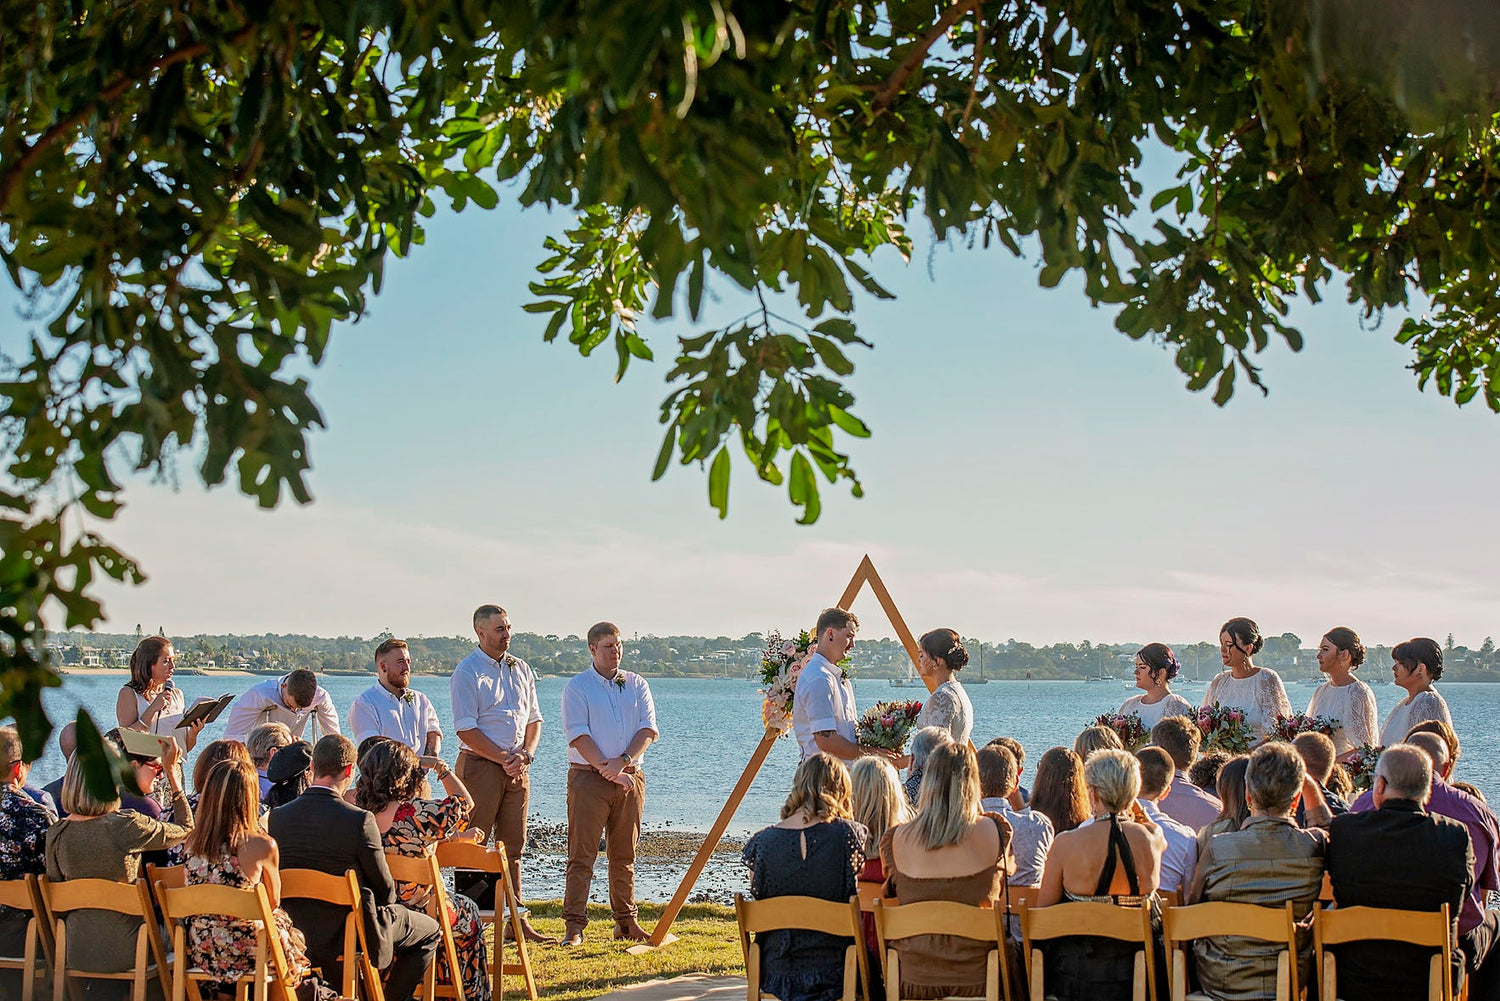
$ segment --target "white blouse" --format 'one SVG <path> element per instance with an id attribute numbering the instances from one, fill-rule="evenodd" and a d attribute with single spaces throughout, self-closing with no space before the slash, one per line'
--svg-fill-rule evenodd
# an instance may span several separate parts
<path id="1" fill-rule="evenodd" d="M 1348 685 L 1336 686 L 1330 681 L 1324 683 L 1315 690 L 1308 704 L 1307 715 L 1328 717 L 1343 724 L 1331 737 L 1339 757 L 1363 745 L 1376 743 L 1376 701 L 1370 686 L 1354 677 Z"/>
<path id="2" fill-rule="evenodd" d="M 173 687 L 166 690 L 167 697 L 160 713 L 146 731 L 158 735 L 176 737 L 180 745 L 185 745 L 184 732 L 176 729 L 185 711 L 185 701 L 182 691 Z M 141 693 L 131 688 L 137 704 L 138 719 L 144 724 L 143 717 L 153 700 L 147 698 Z"/>
<path id="3" fill-rule="evenodd" d="M 1148 732 L 1165 717 L 1178 715 L 1195 716 L 1195 710 L 1191 703 L 1181 695 L 1169 692 L 1163 699 L 1153 704 L 1144 703 L 1145 693 L 1128 698 L 1119 710 L 1120 715 L 1137 714 Z"/>
<path id="4" fill-rule="evenodd" d="M 935 726 L 948 730 L 953 741 L 962 744 L 970 742 L 973 725 L 973 711 L 972 704 L 963 687 L 955 677 L 932 690 L 924 702 L 913 724 L 913 730 L 928 726 Z"/>
<path id="5" fill-rule="evenodd" d="M 1383 747 L 1402 742 L 1411 728 L 1419 723 L 1431 720 L 1439 720 L 1451 726 L 1451 718 L 1445 700 L 1435 690 L 1429 689 L 1403 699 L 1394 706 L 1381 731 L 1379 745 Z"/>
<path id="6" fill-rule="evenodd" d="M 1211 681 L 1202 704 L 1206 708 L 1217 702 L 1225 707 L 1239 708 L 1244 711 L 1256 742 L 1264 741 L 1267 729 L 1278 715 L 1292 715 L 1292 709 L 1279 675 L 1272 669 L 1261 667 L 1247 678 L 1235 678 L 1230 670 L 1222 671 Z"/>

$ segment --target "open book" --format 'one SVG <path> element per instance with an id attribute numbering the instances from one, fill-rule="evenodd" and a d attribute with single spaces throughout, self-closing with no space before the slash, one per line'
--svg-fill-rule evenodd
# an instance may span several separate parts
<path id="1" fill-rule="evenodd" d="M 159 757 L 164 753 L 168 744 L 176 741 L 170 736 L 151 734 L 123 727 L 118 733 L 127 753 L 144 757 Z"/>
<path id="2" fill-rule="evenodd" d="M 198 699 L 183 715 L 176 728 L 180 729 L 189 727 L 201 719 L 205 723 L 213 723 L 235 698 L 234 694 L 225 694 L 217 699 L 206 697 Z"/>

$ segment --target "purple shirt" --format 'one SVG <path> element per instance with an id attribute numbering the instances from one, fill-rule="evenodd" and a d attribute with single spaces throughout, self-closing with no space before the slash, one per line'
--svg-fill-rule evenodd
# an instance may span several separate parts
<path id="1" fill-rule="evenodd" d="M 1157 805 L 1160 810 L 1179 823 L 1191 828 L 1196 832 L 1218 818 L 1222 805 L 1218 798 L 1195 785 L 1179 771 L 1174 777 L 1166 795 Z"/>
<path id="2" fill-rule="evenodd" d="M 1461 790 L 1455 789 L 1434 774 L 1430 801 L 1426 807 L 1427 812 L 1447 817 L 1463 824 L 1469 830 L 1474 856 L 1474 884 L 1459 917 L 1459 931 L 1466 932 L 1482 922 L 1484 904 L 1489 891 L 1500 889 L 1500 854 L 1496 851 L 1500 842 L 1500 823 L 1487 806 Z M 1351 805 L 1350 812 L 1369 812 L 1375 809 L 1372 791 L 1366 790 Z"/>

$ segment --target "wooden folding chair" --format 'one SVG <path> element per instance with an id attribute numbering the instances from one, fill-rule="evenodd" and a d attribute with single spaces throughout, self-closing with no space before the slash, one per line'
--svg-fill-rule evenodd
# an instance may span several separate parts
<path id="1" fill-rule="evenodd" d="M 19 970 L 22 975 L 22 1001 L 33 1001 L 37 979 L 53 968 L 53 951 L 51 930 L 41 899 L 37 876 L 29 874 L 20 879 L 0 881 L 0 905 L 29 913 L 25 929 L 22 957 L 0 956 L 0 969 Z M 46 964 L 37 964 L 39 944 Z"/>
<path id="2" fill-rule="evenodd" d="M 1156 996 L 1156 980 L 1151 903 L 1147 899 L 1135 907 L 1099 902 L 1066 902 L 1044 907 L 1021 906 L 1023 956 L 1028 965 L 1028 984 L 1032 1001 L 1042 1001 L 1046 996 L 1044 980 L 1044 956 L 1035 943 L 1066 937 L 1087 936 L 1113 939 L 1139 945 L 1134 962 L 1132 993 L 1133 1001 L 1145 1001 Z"/>
<path id="3" fill-rule="evenodd" d="M 503 1001 L 503 976 L 522 976 L 529 1001 L 537 1001 L 538 993 L 521 921 L 520 904 L 509 875 L 508 858 L 503 844 L 496 842 L 489 847 L 466 841 L 446 841 L 436 844 L 435 853 L 439 867 L 463 868 L 495 874 L 498 899 L 509 908 L 509 928 L 517 953 L 516 962 L 505 962 L 503 928 L 497 920 L 498 909 L 480 909 L 481 922 L 494 928 L 494 961 L 491 968 L 493 1001 Z"/>
<path id="4" fill-rule="evenodd" d="M 857 884 L 857 895 L 861 910 L 865 912 L 873 912 L 877 902 L 881 901 L 884 885 L 884 881 L 859 880 Z M 897 902 L 893 900 L 889 902 L 893 904 Z"/>
<path id="5" fill-rule="evenodd" d="M 1453 947 L 1451 922 L 1447 903 L 1438 911 L 1432 912 L 1390 909 L 1361 906 L 1318 910 L 1314 917 L 1314 937 L 1317 972 L 1321 989 L 1319 996 L 1324 1001 L 1334 1001 L 1337 997 L 1337 960 L 1334 954 L 1324 952 L 1327 946 L 1363 941 L 1392 941 L 1436 949 L 1429 966 L 1429 1001 L 1454 1001 L 1449 963 Z"/>
<path id="6" fill-rule="evenodd" d="M 434 1001 L 439 997 L 450 997 L 464 1001 L 462 968 L 459 962 L 449 912 L 450 906 L 436 857 L 430 854 L 415 858 L 388 851 L 385 856 L 388 867 L 394 880 L 420 885 L 428 891 L 426 912 L 437 921 L 441 930 L 443 955 L 446 959 L 452 984 L 440 985 L 437 981 L 437 962 L 428 965 L 423 990 L 426 1001 Z"/>
<path id="7" fill-rule="evenodd" d="M 281 899 L 310 899 L 349 909 L 346 916 L 342 952 L 339 958 L 343 972 L 340 994 L 346 998 L 355 998 L 356 977 L 363 977 L 366 1001 L 384 1001 L 382 980 L 369 957 L 361 905 L 361 894 L 356 872 L 348 869 L 342 877 L 316 870 L 302 869 L 280 870 Z"/>
<path id="8" fill-rule="evenodd" d="M 1292 901 L 1287 901 L 1283 909 L 1252 904 L 1217 901 L 1166 909 L 1163 920 L 1163 936 L 1169 958 L 1171 1001 L 1205 1001 L 1209 996 L 1200 992 L 1187 993 L 1187 966 L 1183 944 L 1204 937 L 1233 936 L 1255 939 L 1283 946 L 1277 957 L 1276 1001 L 1297 1001 L 1300 996 L 1295 914 Z"/>
<path id="9" fill-rule="evenodd" d="M 784 896 L 761 900 L 747 900 L 738 892 L 734 897 L 740 940 L 747 975 L 747 1001 L 755 1001 L 768 996 L 760 990 L 760 947 L 750 935 L 779 930 L 809 930 L 852 939 L 845 953 L 843 1001 L 854 1001 L 860 993 L 869 1001 L 869 974 L 860 919 L 859 898 L 853 897 L 846 904 L 805 896 Z"/>
<path id="10" fill-rule="evenodd" d="M 922 901 L 887 907 L 883 901 L 874 910 L 877 939 L 887 1001 L 903 1001 L 900 992 L 900 958 L 892 942 L 918 935 L 939 934 L 960 937 L 991 945 L 987 955 L 985 1000 L 1000 1001 L 1008 965 L 1003 912 L 949 901 Z"/>
<path id="11" fill-rule="evenodd" d="M 160 866 L 148 863 L 145 867 L 148 885 L 153 888 L 160 884 L 168 888 L 180 888 L 186 886 L 186 865 Z"/>
<path id="12" fill-rule="evenodd" d="M 255 1001 L 296 1001 L 295 987 L 289 982 L 289 970 L 264 885 L 244 889 L 214 884 L 195 885 L 176 888 L 158 884 L 155 889 L 172 937 L 174 959 L 170 998 L 174 1001 L 185 1001 L 189 983 L 218 981 L 219 977 L 189 964 L 185 922 L 190 918 L 200 916 L 227 917 L 255 923 L 255 959 L 253 968 L 235 981 L 237 1001 L 247 1001 L 253 995 Z"/>
<path id="13" fill-rule="evenodd" d="M 43 905 L 53 922 L 52 931 L 55 962 L 52 968 L 52 1001 L 60 1001 L 73 980 L 129 980 L 131 988 L 131 1001 L 145 1001 L 147 979 L 153 976 L 160 980 L 163 996 L 173 987 L 167 970 L 167 954 L 156 925 L 156 910 L 151 905 L 151 892 L 142 878 L 130 883 L 118 883 L 111 879 L 71 879 L 56 883 L 44 877 L 38 880 Z M 69 969 L 67 916 L 74 911 L 110 911 L 141 918 L 141 926 L 135 937 L 135 969 L 106 973 Z"/>

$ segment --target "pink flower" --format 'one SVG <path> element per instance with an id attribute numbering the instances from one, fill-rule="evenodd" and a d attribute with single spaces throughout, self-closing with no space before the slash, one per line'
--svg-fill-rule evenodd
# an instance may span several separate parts
<path id="1" fill-rule="evenodd" d="M 1237 710 L 1231 710 L 1229 714 L 1229 719 L 1235 722 L 1243 722 L 1244 718 L 1243 711 Z"/>
<path id="2" fill-rule="evenodd" d="M 797 648 L 795 642 L 788 641 L 783 644 L 781 651 L 782 656 L 789 659 L 795 657 L 797 653 Z"/>

